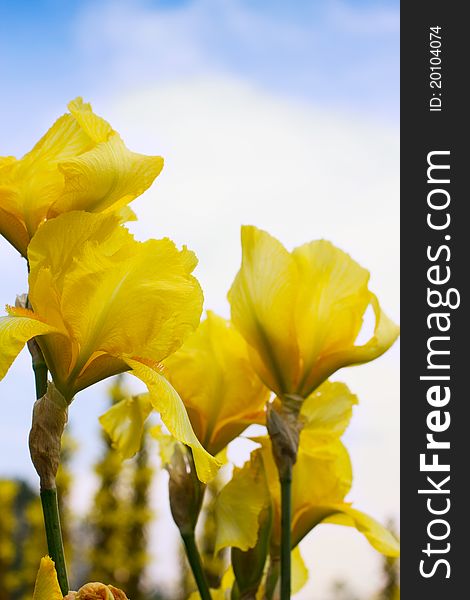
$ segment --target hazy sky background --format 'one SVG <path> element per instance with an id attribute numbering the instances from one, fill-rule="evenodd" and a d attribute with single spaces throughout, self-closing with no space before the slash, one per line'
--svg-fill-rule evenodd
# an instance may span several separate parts
<path id="1" fill-rule="evenodd" d="M 398 104 L 399 18 L 398 1 L 271 1 L 253 0 L 133 1 L 28 1 L 0 3 L 0 155 L 21 155 L 28 151 L 77 94 L 82 96 L 119 131 L 131 150 L 165 156 L 165 169 L 150 191 L 132 204 L 141 221 L 131 226 L 138 238 L 170 236 L 179 244 L 187 244 L 200 258 L 197 274 L 205 290 L 206 306 L 228 317 L 229 309 L 225 296 L 240 263 L 239 227 L 243 223 L 255 224 L 275 234 L 289 248 L 322 236 L 339 245 L 371 271 L 371 286 L 392 318 L 399 320 Z M 350 501 L 379 519 L 398 518 L 399 477 L 398 466 L 398 347 L 373 364 L 341 372 L 335 377 L 347 382 L 360 399 L 346 441 L 352 456 L 355 479 Z M 364 598 L 378 584 L 378 557 L 358 533 L 332 525 L 317 528 L 302 544 L 302 552 L 311 572 L 311 584 L 298 595 L 298 600 L 323 600 L 333 578 L 347 578 Z M 26 444 L 34 389 L 29 356 L 24 352 L 0 384 L 1 418 L 0 476 L 20 476 L 36 484 L 37 478 L 30 463 Z M 75 465 L 78 476 L 75 498 L 78 509 L 86 507 L 95 482 L 89 467 L 97 455 L 97 417 L 104 409 L 106 383 L 80 394 L 70 409 L 70 424 L 80 446 Z M 14 302 L 15 294 L 26 291 L 26 264 L 0 239 L 0 305 Z M 169 521 L 156 532 L 165 535 L 165 549 L 154 540 L 157 575 L 171 577 L 171 548 L 179 542 Z M 155 503 L 165 512 L 164 480 L 155 489 Z"/>

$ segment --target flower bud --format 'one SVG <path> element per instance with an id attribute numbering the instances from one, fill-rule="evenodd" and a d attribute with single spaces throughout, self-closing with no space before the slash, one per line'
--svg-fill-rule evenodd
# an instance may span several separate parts
<path id="1" fill-rule="evenodd" d="M 173 518 L 179 529 L 181 534 L 186 534 L 193 533 L 197 522 L 202 503 L 205 486 L 199 481 L 190 449 L 180 444 L 176 444 L 170 462 L 166 465 L 170 476 L 169 489 L 170 506 Z"/>

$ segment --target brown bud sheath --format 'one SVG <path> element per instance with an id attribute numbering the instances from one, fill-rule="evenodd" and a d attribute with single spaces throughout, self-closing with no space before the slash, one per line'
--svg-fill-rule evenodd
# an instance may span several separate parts
<path id="1" fill-rule="evenodd" d="M 68 408 L 66 401 L 53 384 L 49 381 L 46 394 L 35 402 L 33 409 L 32 425 L 29 437 L 29 445 L 32 462 L 40 478 L 41 490 L 55 489 L 55 481 L 60 459 L 61 440 L 64 429 L 67 422 Z"/>
<path id="2" fill-rule="evenodd" d="M 271 441 L 273 454 L 279 473 L 281 479 L 286 475 L 291 472 L 296 461 L 298 449 L 300 432 L 302 427 L 302 423 L 299 417 L 300 411 L 303 401 L 302 397 L 294 395 L 287 395 L 282 400 L 278 400 L 268 405 L 267 410 L 267 428 Z"/>

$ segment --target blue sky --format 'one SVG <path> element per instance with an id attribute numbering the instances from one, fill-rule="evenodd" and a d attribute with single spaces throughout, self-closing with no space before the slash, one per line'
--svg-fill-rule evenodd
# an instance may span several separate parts
<path id="1" fill-rule="evenodd" d="M 29 136 L 76 95 L 110 97 L 124 85 L 142 85 L 209 71 L 221 71 L 250 80 L 279 94 L 396 120 L 398 113 L 398 2 L 390 0 L 351 0 L 315 2 L 307 1 L 289 2 L 256 0 L 116 1 L 45 0 L 16 2 L 7 0 L 0 6 L 0 80 L 2 84 L 0 130 L 0 151 L 22 150 Z M 147 32 L 139 40 L 135 20 L 146 17 L 164 20 L 166 31 Z M 127 56 L 127 61 L 120 60 L 118 68 L 115 60 Z"/>
<path id="2" fill-rule="evenodd" d="M 48 0 L 0 2 L 0 155 L 21 155 L 28 151 L 77 94 L 82 96 L 112 123 L 132 150 L 165 156 L 165 169 L 149 192 L 132 204 L 140 220 L 132 228 L 139 239 L 167 236 L 194 249 L 200 261 L 197 273 L 205 291 L 206 307 L 228 316 L 225 294 L 240 263 L 239 224 L 252 223 L 269 230 L 290 248 L 314 238 L 326 237 L 345 249 L 372 272 L 371 286 L 392 318 L 398 321 L 398 180 L 399 14 L 397 1 L 332 1 L 192 0 L 183 1 L 117 0 Z M 355 470 L 354 499 L 359 507 L 382 519 L 398 513 L 398 350 L 394 349 L 374 364 L 339 373 L 361 400 L 347 437 Z M 33 384 L 29 355 L 24 351 L 0 385 L 0 401 L 6 408 L 0 420 L 0 435 L 5 452 L 0 453 L 0 475 L 18 475 L 36 483 L 26 445 L 31 411 Z M 311 554 L 318 592 L 335 574 L 332 565 L 351 578 L 364 598 L 375 582 L 360 567 L 373 571 L 375 556 L 354 533 L 315 534 Z M 75 466 L 80 486 L 77 502 L 87 503 L 93 486 L 90 466 L 97 453 L 98 415 L 104 411 L 106 382 L 82 393 L 72 404 L 69 420 L 80 447 Z M 25 262 L 0 238 L 0 305 L 13 302 L 16 293 L 26 292 Z M 376 485 L 378 471 L 388 473 L 381 486 Z M 307 589 L 302 599 L 318 599 Z M 160 555 L 163 572 L 170 567 Z"/>

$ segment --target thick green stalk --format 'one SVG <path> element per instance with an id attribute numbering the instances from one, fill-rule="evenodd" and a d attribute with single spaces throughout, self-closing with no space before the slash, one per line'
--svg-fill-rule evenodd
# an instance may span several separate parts
<path id="1" fill-rule="evenodd" d="M 42 504 L 46 534 L 49 555 L 54 562 L 61 591 L 64 596 L 68 594 L 69 588 L 65 558 L 62 537 L 59 514 L 56 489 L 46 489 L 41 491 L 40 495 Z"/>
<path id="2" fill-rule="evenodd" d="M 185 547 L 187 557 L 198 588 L 198 590 L 202 600 L 212 600 L 211 595 L 202 564 L 199 552 L 196 545 L 194 532 L 189 533 L 183 533 L 181 534 Z"/>
<path id="3" fill-rule="evenodd" d="M 292 477 L 292 468 L 289 468 L 280 479 L 281 491 L 281 562 L 280 569 L 281 573 L 280 578 L 280 600 L 290 600 L 291 592 L 291 515 Z"/>

